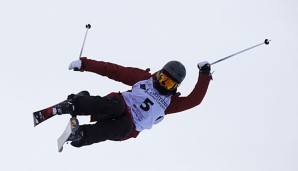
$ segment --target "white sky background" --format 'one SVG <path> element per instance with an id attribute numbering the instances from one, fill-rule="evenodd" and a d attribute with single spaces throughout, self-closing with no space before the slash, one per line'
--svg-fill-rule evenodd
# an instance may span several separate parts
<path id="1" fill-rule="evenodd" d="M 2 1 L 0 7 L 1 82 L 1 109 L 0 170 L 52 171 L 57 170 L 112 170 L 172 171 L 181 170 L 195 171 L 199 170 L 210 171 L 298 171 L 298 138 L 297 134 L 298 124 L 297 94 L 298 80 L 297 57 L 298 3 L 294 0 L 258 0 L 242 1 L 230 0 L 196 1 L 187 0 L 179 1 L 161 0 L 141 1 L 133 0 L 87 1 L 39 1 L 28 0 L 24 1 Z M 47 107 L 63 100 L 71 93 L 87 90 L 93 95 L 104 95 L 114 91 L 125 91 L 131 88 L 94 74 L 68 71 L 69 63 L 78 58 L 85 31 L 85 24 L 91 24 L 83 55 L 93 59 L 117 63 L 126 66 L 133 66 L 145 69 L 150 68 L 153 73 L 167 62 L 174 59 L 181 61 L 187 68 L 187 76 L 180 88 L 181 95 L 187 95 L 193 89 L 198 74 L 197 63 L 206 60 L 211 62 L 261 42 L 268 38 L 273 39 L 269 46 L 264 45 L 213 66 L 214 79 L 202 104 L 194 109 L 166 117 L 164 121 L 151 130 L 142 132 L 138 138 L 122 142 L 105 142 L 78 149 L 66 145 L 63 153 L 58 153 L 56 141 L 66 126 L 69 116 L 58 116 L 34 128 L 32 118 L 32 112 Z M 81 123 L 88 123 L 88 117 L 79 117 Z"/>

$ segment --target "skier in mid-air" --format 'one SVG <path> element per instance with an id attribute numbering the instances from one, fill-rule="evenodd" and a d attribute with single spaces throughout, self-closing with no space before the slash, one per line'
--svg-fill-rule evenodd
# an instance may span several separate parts
<path id="1" fill-rule="evenodd" d="M 74 70 L 94 72 L 98 74 L 123 83 L 132 87 L 130 91 L 122 92 L 112 93 L 104 97 L 98 96 L 80 96 L 72 94 L 68 96 L 68 100 L 59 106 L 58 114 L 73 113 L 77 115 L 91 115 L 92 120 L 97 122 L 93 124 L 80 125 L 78 130 L 70 136 L 68 140 L 73 146 L 78 147 L 89 145 L 107 140 L 120 141 L 126 140 L 130 138 L 136 138 L 140 132 L 146 129 L 151 129 L 153 125 L 162 121 L 165 115 L 180 112 L 194 107 L 200 104 L 204 97 L 207 91 L 209 83 L 212 78 L 210 73 L 211 65 L 207 62 L 202 62 L 198 63 L 199 73 L 198 81 L 191 93 L 187 96 L 181 97 L 177 89 L 184 79 L 186 75 L 186 70 L 183 64 L 178 61 L 171 61 L 164 65 L 162 69 L 152 74 L 149 71 L 131 67 L 125 67 L 115 64 L 101 61 L 97 61 L 83 57 L 78 60 L 71 62 L 69 66 L 69 70 Z"/>

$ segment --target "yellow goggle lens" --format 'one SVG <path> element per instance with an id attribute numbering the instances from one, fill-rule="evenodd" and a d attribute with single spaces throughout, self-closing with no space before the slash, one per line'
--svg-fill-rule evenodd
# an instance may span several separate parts
<path id="1" fill-rule="evenodd" d="M 163 73 L 161 72 L 158 79 L 159 83 L 168 90 L 172 90 L 178 87 L 180 85 L 174 81 L 167 76 Z"/>

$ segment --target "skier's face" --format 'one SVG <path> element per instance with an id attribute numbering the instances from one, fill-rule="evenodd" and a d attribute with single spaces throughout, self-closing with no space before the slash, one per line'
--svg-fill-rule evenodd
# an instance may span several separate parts
<path id="1" fill-rule="evenodd" d="M 158 80 L 160 85 L 161 85 L 168 90 L 173 90 L 175 89 L 180 85 L 174 81 L 167 76 L 166 74 L 161 71 L 161 73 L 160 71 L 157 75 L 157 80 Z"/>

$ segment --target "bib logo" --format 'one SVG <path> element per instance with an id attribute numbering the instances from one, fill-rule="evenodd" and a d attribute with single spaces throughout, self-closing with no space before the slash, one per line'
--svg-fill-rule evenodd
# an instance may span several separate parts
<path id="1" fill-rule="evenodd" d="M 166 99 L 166 97 L 164 96 L 162 96 L 156 92 L 155 93 L 152 89 L 148 89 L 144 92 L 147 94 L 155 100 L 164 110 L 168 107 L 169 103 Z M 169 99 L 168 97 L 167 99 Z"/>
<path id="2" fill-rule="evenodd" d="M 141 84 L 140 87 L 141 89 L 146 90 L 146 85 L 145 84 Z"/>

